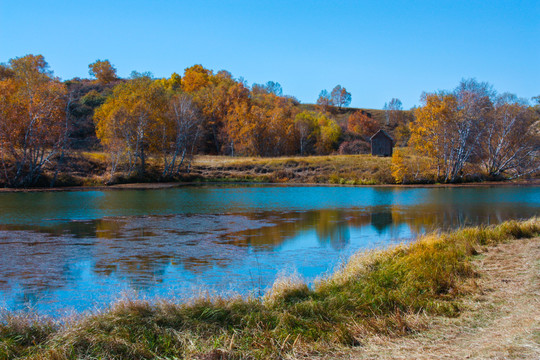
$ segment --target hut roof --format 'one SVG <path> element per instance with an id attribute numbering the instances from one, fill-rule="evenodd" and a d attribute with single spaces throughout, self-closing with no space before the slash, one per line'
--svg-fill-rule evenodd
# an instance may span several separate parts
<path id="1" fill-rule="evenodd" d="M 370 139 L 371 140 L 380 135 L 382 135 L 388 138 L 393 142 L 394 141 L 392 137 L 387 133 L 383 130 L 381 129 L 373 135 Z"/>

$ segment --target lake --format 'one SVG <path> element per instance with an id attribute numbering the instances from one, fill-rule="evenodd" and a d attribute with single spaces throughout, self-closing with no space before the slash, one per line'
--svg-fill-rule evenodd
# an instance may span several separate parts
<path id="1" fill-rule="evenodd" d="M 139 190 L 0 193 L 0 307 L 12 311 L 31 311 L 59 318 L 71 313 L 101 308 L 124 296 L 146 298 L 152 300 L 163 298 L 181 301 L 201 293 L 261 296 L 277 278 L 295 273 L 310 282 L 332 271 L 356 251 L 377 248 L 414 240 L 417 235 L 436 229 L 452 229 L 467 225 L 494 224 L 510 219 L 522 219 L 540 214 L 540 187 L 463 187 L 443 188 L 292 186 L 244 185 L 190 186 L 152 190 Z"/>

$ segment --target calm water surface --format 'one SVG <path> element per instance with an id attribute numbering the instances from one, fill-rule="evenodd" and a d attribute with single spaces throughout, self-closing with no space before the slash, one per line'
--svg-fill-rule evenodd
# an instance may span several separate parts
<path id="1" fill-rule="evenodd" d="M 0 306 L 9 310 L 31 310 L 58 317 L 73 311 L 90 310 L 104 306 L 124 295 L 150 298 L 185 298 L 203 291 L 260 295 L 281 275 L 296 272 L 310 282 L 332 270 L 355 251 L 385 246 L 414 239 L 418 234 L 438 228 L 450 229 L 465 225 L 494 224 L 509 219 L 527 218 L 540 213 L 540 187 L 430 188 L 259 186 L 207 186 L 152 190 L 0 193 Z"/>

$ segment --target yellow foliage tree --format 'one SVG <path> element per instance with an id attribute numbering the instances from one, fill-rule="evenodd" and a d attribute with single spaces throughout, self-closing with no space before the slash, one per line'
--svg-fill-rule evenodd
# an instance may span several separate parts
<path id="1" fill-rule="evenodd" d="M 342 133 L 341 128 L 336 122 L 336 121 L 330 118 L 325 115 L 320 114 L 317 119 L 319 128 L 319 134 L 317 144 L 317 149 L 320 154 L 326 154 L 331 153 L 334 149 Z"/>
<path id="2" fill-rule="evenodd" d="M 176 92 L 181 90 L 181 76 L 176 73 L 172 73 L 170 78 L 164 78 L 155 80 L 164 88 L 169 91 L 171 91 Z"/>
<path id="3" fill-rule="evenodd" d="M 420 154 L 426 155 L 435 159 L 437 164 L 437 177 L 443 175 L 446 181 L 451 180 L 453 176 L 458 176 L 453 165 L 453 152 L 455 137 L 453 133 L 453 125 L 458 118 L 459 113 L 457 100 L 455 96 L 450 94 L 438 93 L 440 94 L 426 94 L 423 100 L 424 106 L 417 108 L 415 112 L 415 121 L 410 124 L 411 135 L 410 142 Z"/>
<path id="4" fill-rule="evenodd" d="M 405 161 L 404 155 L 401 148 L 397 148 L 393 151 L 391 167 L 392 171 L 392 175 L 394 178 L 396 183 L 403 183 L 406 181 L 406 177 L 408 173 L 408 170 Z"/>
<path id="5" fill-rule="evenodd" d="M 167 96 L 164 88 L 148 76 L 138 76 L 128 81 L 115 86 L 112 95 L 95 111 L 94 118 L 97 136 L 111 153 L 111 160 L 116 162 L 111 163 L 111 172 L 114 172 L 123 154 L 127 155 L 128 163 L 128 171 L 133 171 L 136 167 L 141 175 L 145 172 L 147 154 L 153 152 L 161 146 L 160 131 L 167 108 Z"/>

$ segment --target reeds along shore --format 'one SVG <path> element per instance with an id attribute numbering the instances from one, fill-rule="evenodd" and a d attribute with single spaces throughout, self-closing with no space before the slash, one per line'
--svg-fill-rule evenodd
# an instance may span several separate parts
<path id="1" fill-rule="evenodd" d="M 413 243 L 384 250 L 356 254 L 341 268 L 331 276 L 318 282 L 311 288 L 296 278 L 278 280 L 262 299 L 222 298 L 198 298 L 182 305 L 164 301 L 153 304 L 147 302 L 126 300 L 116 303 L 106 310 L 71 321 L 58 322 L 5 313 L 0 322 L 0 359 L 184 359 L 225 359 L 278 358 L 323 354 L 336 348 L 360 345 L 371 334 L 388 334 L 397 336 L 418 330 L 420 325 L 414 320 L 418 314 L 428 315 L 458 316 L 460 312 L 460 298 L 475 290 L 475 270 L 470 260 L 484 247 L 515 239 L 537 237 L 540 233 L 540 218 L 533 218 L 525 221 L 509 221 L 496 226 L 466 228 L 449 233 L 427 235 Z"/>

